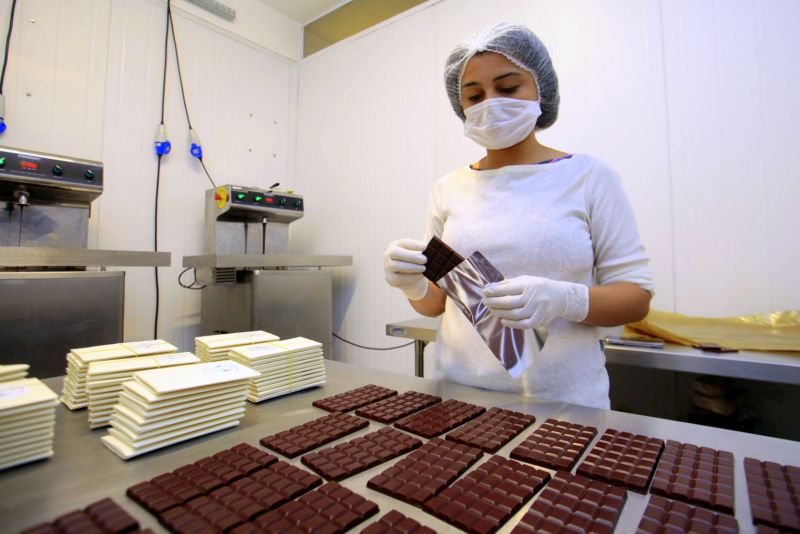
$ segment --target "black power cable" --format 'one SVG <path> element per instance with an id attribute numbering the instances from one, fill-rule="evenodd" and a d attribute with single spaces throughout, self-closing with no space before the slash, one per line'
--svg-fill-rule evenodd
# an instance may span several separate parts
<path id="1" fill-rule="evenodd" d="M 166 88 L 167 64 L 170 21 L 169 16 L 166 16 L 164 48 L 164 58 L 162 80 L 162 96 L 161 101 L 160 124 L 164 124 L 165 110 Z M 158 211 L 159 201 L 160 179 L 162 164 L 162 155 L 158 154 L 155 193 L 154 222 L 154 251 L 158 253 Z M 158 267 L 154 267 L 155 291 L 155 309 L 153 331 L 153 339 L 158 339 L 158 325 L 160 301 L 160 291 L 159 284 Z M 168 1 L 168 14 L 169 12 L 169 0 Z"/>
<path id="2" fill-rule="evenodd" d="M 175 53 L 176 66 L 178 73 L 180 90 L 187 123 L 189 129 L 192 130 L 192 126 L 182 78 L 182 70 L 180 65 L 179 52 L 176 37 L 176 32 L 171 10 L 170 1 L 168 0 L 167 5 L 167 13 L 169 24 L 172 30 L 172 40 Z M 215 189 L 216 185 L 209 172 L 205 164 L 201 155 L 198 159 L 208 179 Z"/>
<path id="3" fill-rule="evenodd" d="M 183 284 L 182 279 L 183 275 L 190 270 L 194 269 L 190 267 L 185 269 L 178 275 L 178 282 L 180 286 L 186 289 L 195 290 L 201 290 L 208 286 L 205 285 L 197 286 L 197 281 L 196 270 L 195 268 L 193 274 L 194 278 L 192 282 L 188 284 Z"/>
<path id="4" fill-rule="evenodd" d="M 10 43 L 12 35 L 15 11 L 17 0 L 12 0 L 11 8 L 10 12 L 8 29 L 6 39 L 2 71 L 0 75 L 0 94 L 3 94 L 4 82 L 9 55 Z"/>
<path id="5" fill-rule="evenodd" d="M 413 345 L 415 343 L 414 341 L 404 344 L 392 347 L 380 347 L 382 348 L 374 347 L 369 347 L 357 344 L 353 342 L 347 340 L 341 337 L 335 333 L 331 333 L 333 337 L 343 342 L 356 347 L 369 350 L 386 351 L 395 350 Z"/>

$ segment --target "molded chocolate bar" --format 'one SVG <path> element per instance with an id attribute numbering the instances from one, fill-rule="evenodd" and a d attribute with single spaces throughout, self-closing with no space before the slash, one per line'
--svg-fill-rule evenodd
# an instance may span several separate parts
<path id="1" fill-rule="evenodd" d="M 487 412 L 470 422 L 447 435 L 445 439 L 477 447 L 489 453 L 494 453 L 528 427 L 536 421 L 534 416 L 492 406 Z"/>
<path id="2" fill-rule="evenodd" d="M 659 457 L 664 446 L 663 440 L 616 430 L 608 429 L 590 452 L 587 457 L 577 468 L 577 473 L 592 478 L 606 481 L 612 484 L 619 485 L 640 493 L 645 493 Z"/>
<path id="3" fill-rule="evenodd" d="M 451 484 L 483 455 L 480 449 L 434 437 L 420 448 L 368 481 L 367 487 L 381 492 L 414 505 L 419 505 Z"/>
<path id="4" fill-rule="evenodd" d="M 330 412 L 347 412 L 390 397 L 397 395 L 397 391 L 380 386 L 370 384 L 329 397 L 317 400 L 312 403 L 313 406 Z"/>
<path id="5" fill-rule="evenodd" d="M 304 495 L 296 500 L 285 504 L 277 509 L 257 517 L 252 524 L 243 524 L 230 531 L 237 534 L 255 532 L 267 532 L 318 533 L 332 534 L 346 531 L 370 517 L 378 513 L 379 509 L 377 505 L 335 482 L 329 482 L 321 487 Z"/>
<path id="6" fill-rule="evenodd" d="M 800 467 L 788 465 L 784 466 L 774 462 L 764 462 L 751 458 L 745 458 L 744 463 L 753 522 L 757 525 L 767 525 L 786 532 L 800 532 Z"/>
<path id="7" fill-rule="evenodd" d="M 426 268 L 422 275 L 435 283 L 442 277 L 463 261 L 463 257 L 434 235 L 422 253 L 427 259 Z"/>
<path id="8" fill-rule="evenodd" d="M 498 456 L 492 456 L 488 461 L 482 464 L 440 494 L 431 498 L 423 504 L 423 508 L 430 513 L 451 524 L 468 532 L 481 534 L 495 532 L 535 494 L 551 478 L 548 472 Z"/>
<path id="9" fill-rule="evenodd" d="M 557 470 L 561 469 L 570 471 L 597 433 L 597 428 L 553 419 L 548 419 L 517 447 L 511 451 L 510 456 L 515 459 Z"/>
<path id="10" fill-rule="evenodd" d="M 652 495 L 638 527 L 637 534 L 668 534 L 674 532 L 701 532 L 713 534 L 735 534 L 739 532 L 738 523 L 734 517 L 724 514 L 720 514 L 698 507 L 687 504 L 669 500 L 663 497 Z"/>
<path id="11" fill-rule="evenodd" d="M 396 510 L 392 510 L 382 517 L 376 522 L 362 530 L 360 534 L 435 534 L 434 530 L 428 527 L 422 525 L 416 521 L 404 515 Z"/>
<path id="12" fill-rule="evenodd" d="M 668 440 L 653 479 L 650 491 L 654 494 L 702 506 L 730 514 L 734 513 L 734 468 L 733 453 L 726 451 L 718 451 L 714 449 Z"/>
<path id="13" fill-rule="evenodd" d="M 63 515 L 49 522 L 32 527 L 22 531 L 23 534 L 46 533 L 79 532 L 126 533 L 132 533 L 139 530 L 139 523 L 114 501 L 110 497 L 91 504 L 84 509 L 71 512 Z"/>
<path id="14" fill-rule="evenodd" d="M 453 429 L 485 412 L 485 408 L 453 399 L 450 399 L 407 417 L 395 423 L 396 427 L 426 438 L 432 438 Z"/>
<path id="15" fill-rule="evenodd" d="M 227 531 L 266 512 L 286 503 L 321 484 L 322 480 L 317 476 L 283 461 L 276 461 L 269 466 L 252 472 L 249 476 L 238 479 L 231 484 L 214 489 L 210 494 L 198 496 L 190 500 L 183 505 L 173 506 L 157 513 L 149 509 L 167 529 L 174 533 L 216 532 Z"/>
<path id="16" fill-rule="evenodd" d="M 307 454 L 300 459 L 304 464 L 327 479 L 339 481 L 415 449 L 422 444 L 420 440 L 390 427 L 385 427 L 379 430 L 338 445 Z"/>
<path id="17" fill-rule="evenodd" d="M 391 397 L 365 407 L 360 408 L 355 411 L 356 415 L 364 417 L 386 424 L 390 424 L 402 418 L 428 407 L 441 402 L 441 398 L 436 396 L 414 391 L 409 391 L 399 395 Z"/>
<path id="18" fill-rule="evenodd" d="M 573 475 L 566 471 L 558 471 L 511 534 L 519 534 L 545 532 L 590 532 L 600 534 L 612 534 L 627 497 L 625 489 L 577 475 Z"/>
<path id="19" fill-rule="evenodd" d="M 370 424 L 367 420 L 344 413 L 333 413 L 273 435 L 264 437 L 259 441 L 262 445 L 288 457 L 292 458 L 366 427 Z"/>
<path id="20" fill-rule="evenodd" d="M 170 473 L 166 473 L 128 488 L 126 495 L 157 517 L 168 509 L 178 506 L 276 462 L 277 458 L 248 444 L 242 443 L 232 448 L 220 452 L 211 457 L 204 458 L 192 464 L 181 467 Z"/>

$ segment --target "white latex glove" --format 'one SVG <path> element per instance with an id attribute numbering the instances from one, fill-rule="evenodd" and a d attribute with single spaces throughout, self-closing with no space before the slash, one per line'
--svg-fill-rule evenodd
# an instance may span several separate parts
<path id="1" fill-rule="evenodd" d="M 422 274 L 425 270 L 427 259 L 421 252 L 426 248 L 426 243 L 412 239 L 403 239 L 391 242 L 384 254 L 384 263 L 385 279 L 390 286 L 401 289 L 409 300 L 421 300 L 428 291 L 428 281 Z"/>
<path id="2" fill-rule="evenodd" d="M 588 287 L 582 284 L 558 281 L 535 276 L 521 276 L 485 286 L 483 291 L 484 303 L 501 321 L 504 326 L 512 328 L 526 329 L 546 326 L 557 318 L 564 318 L 576 322 L 582 321 L 587 317 L 589 301 Z"/>

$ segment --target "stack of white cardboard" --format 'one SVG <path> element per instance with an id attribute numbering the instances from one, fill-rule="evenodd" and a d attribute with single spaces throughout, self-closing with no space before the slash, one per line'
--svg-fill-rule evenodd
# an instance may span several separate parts
<path id="1" fill-rule="evenodd" d="M 121 458 L 126 459 L 206 434 L 238 425 L 244 414 L 249 380 L 259 374 L 236 362 L 227 360 L 143 371 L 134 374 L 134 380 L 123 383 L 123 391 L 112 413 L 108 435 L 102 438 L 103 443 Z"/>
<path id="2" fill-rule="evenodd" d="M 0 382 L 4 382 L 22 379 L 27 377 L 27 372 L 30 366 L 26 364 L 13 364 L 11 365 L 0 365 Z"/>
<path id="3" fill-rule="evenodd" d="M 195 354 L 205 361 L 217 361 L 230 359 L 229 352 L 232 348 L 241 346 L 274 341 L 280 339 L 276 335 L 263 331 L 251 331 L 245 332 L 211 335 L 198 337 L 195 338 L 196 347 Z"/>
<path id="4" fill-rule="evenodd" d="M 178 352 L 176 347 L 162 340 L 146 341 L 115 344 L 73 349 L 67 355 L 67 366 L 62 395 L 60 399 L 69 409 L 75 410 L 87 407 L 88 403 L 88 396 L 86 388 L 86 376 L 90 362 L 94 362 Z"/>
<path id="5" fill-rule="evenodd" d="M 201 360 L 196 356 L 188 352 L 163 355 L 94 362 L 89 364 L 86 383 L 88 394 L 88 412 L 90 428 L 94 429 L 108 426 L 113 408 L 117 401 L 122 389 L 123 382 L 132 380 L 135 372 L 151 369 L 199 363 Z"/>
<path id="6" fill-rule="evenodd" d="M 250 381 L 248 400 L 254 403 L 326 383 L 326 377 L 321 343 L 301 337 L 236 348 L 231 350 L 231 359 L 259 372 L 259 376 Z"/>
<path id="7" fill-rule="evenodd" d="M 0 383 L 0 469 L 50 457 L 53 453 L 53 443 L 55 423 L 55 409 L 58 404 L 57 395 L 41 381 L 35 378 L 24 378 L 22 379 Z"/>

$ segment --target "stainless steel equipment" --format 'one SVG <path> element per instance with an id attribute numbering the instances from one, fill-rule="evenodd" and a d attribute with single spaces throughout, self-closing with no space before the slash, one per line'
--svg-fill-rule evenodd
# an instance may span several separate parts
<path id="1" fill-rule="evenodd" d="M 183 267 L 196 269 L 198 282 L 207 286 L 202 290 L 201 307 L 201 330 L 206 334 L 263 329 L 285 338 L 303 336 L 322 342 L 326 355 L 331 354 L 332 330 L 332 276 L 322 267 L 339 267 L 353 264 L 351 256 L 300 256 L 288 254 L 288 225 L 302 217 L 305 209 L 303 197 L 293 191 L 226 185 L 206 191 L 205 230 L 205 255 L 184 257 Z"/>
<path id="2" fill-rule="evenodd" d="M 101 162 L 0 147 L 0 299 L 0 363 L 29 363 L 31 376 L 45 377 L 63 374 L 65 353 L 71 348 L 119 342 L 123 340 L 125 271 L 105 272 L 105 267 L 138 266 L 169 266 L 170 253 L 87 250 L 88 228 L 91 204 L 103 191 L 104 174 Z"/>

